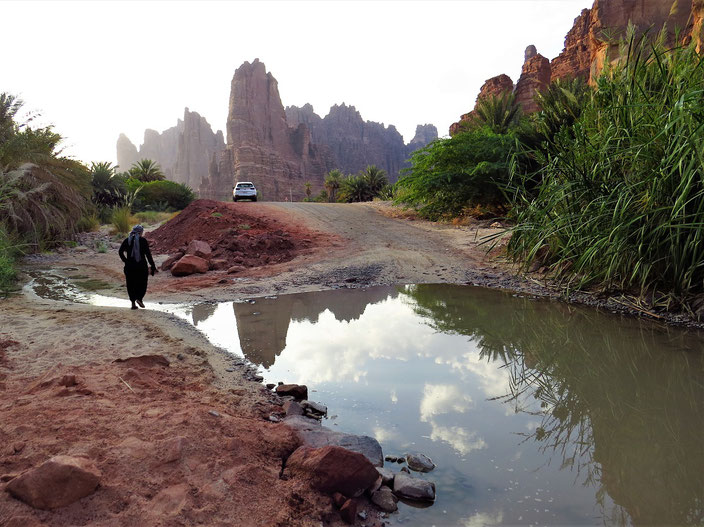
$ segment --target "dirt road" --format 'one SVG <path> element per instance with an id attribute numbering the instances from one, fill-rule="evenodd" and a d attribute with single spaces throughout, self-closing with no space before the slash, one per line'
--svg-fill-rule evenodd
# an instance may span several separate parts
<path id="1" fill-rule="evenodd" d="M 167 300 L 182 300 L 195 297 L 216 300 L 230 299 L 237 295 L 260 295 L 288 293 L 331 288 L 408 283 L 472 283 L 502 287 L 516 288 L 521 283 L 498 260 L 488 258 L 486 237 L 502 232 L 497 228 L 470 226 L 456 226 L 392 217 L 398 211 L 384 203 L 336 204 L 300 203 L 240 203 L 231 205 L 256 216 L 277 220 L 282 225 L 303 226 L 317 234 L 313 249 L 286 263 L 249 270 L 237 279 L 222 283 L 213 276 L 189 277 L 185 279 L 174 279 L 169 276 L 157 276 L 153 287 Z"/>

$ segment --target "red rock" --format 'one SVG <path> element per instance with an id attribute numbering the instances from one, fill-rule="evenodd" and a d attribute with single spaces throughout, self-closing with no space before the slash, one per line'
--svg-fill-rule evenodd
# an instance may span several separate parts
<path id="1" fill-rule="evenodd" d="M 236 274 L 246 270 L 246 267 L 239 265 L 235 265 L 227 269 L 227 274 Z"/>
<path id="2" fill-rule="evenodd" d="M 376 482 L 378 475 L 375 467 L 364 455 L 335 446 L 327 446 L 320 448 L 314 448 L 303 446 L 295 450 L 287 462 L 287 467 L 292 474 L 308 478 L 314 488 L 326 493 L 339 492 L 346 496 L 356 497 L 360 495 L 368 488 Z"/>
<path id="3" fill-rule="evenodd" d="M 165 441 L 158 445 L 159 452 L 158 457 L 160 463 L 168 463 L 180 460 L 183 454 L 183 451 L 186 445 L 186 439 L 180 436 L 178 437 L 174 437 Z"/>
<path id="4" fill-rule="evenodd" d="M 185 255 L 175 263 L 171 269 L 172 276 L 185 276 L 197 273 L 206 273 L 209 269 L 209 264 L 205 259 L 192 255 Z"/>
<path id="5" fill-rule="evenodd" d="M 334 504 L 338 509 L 342 507 L 342 505 L 346 502 L 348 498 L 342 494 L 338 492 L 334 492 L 332 496 L 333 502 Z"/>
<path id="6" fill-rule="evenodd" d="M 186 255 L 193 255 L 205 259 L 209 259 L 212 253 L 212 249 L 208 243 L 200 240 L 192 240 L 189 244 L 186 251 Z"/>
<path id="7" fill-rule="evenodd" d="M 189 486 L 184 483 L 166 488 L 157 494 L 152 501 L 152 510 L 159 516 L 173 516 L 178 514 L 184 506 L 188 497 L 189 490 Z"/>
<path id="8" fill-rule="evenodd" d="M 290 384 L 281 384 L 276 387 L 276 393 L 281 396 L 293 396 L 295 399 L 304 400 L 308 398 L 308 390 L 306 385 Z"/>
<path id="9" fill-rule="evenodd" d="M 35 508 L 48 510 L 66 506 L 94 492 L 100 483 L 101 473 L 90 459 L 66 456 L 55 456 L 36 468 L 32 468 L 9 482 L 5 490 L 15 497 Z"/>
<path id="10" fill-rule="evenodd" d="M 573 27 L 566 36 L 564 51 L 552 61 L 552 79 L 579 77 L 588 79 L 593 78 L 601 72 L 604 59 L 613 60 L 618 55 L 619 40 L 625 37 L 629 23 L 634 24 L 636 41 L 647 31 L 649 38 L 655 37 L 666 25 L 667 29 L 667 40 L 673 44 L 678 31 L 681 37 L 694 38 L 697 43 L 701 43 L 701 2 L 689 0 L 679 1 L 673 10 L 674 0 L 595 0 L 591 9 L 584 9 L 576 19 Z"/>
<path id="11" fill-rule="evenodd" d="M 356 520 L 357 513 L 358 507 L 358 502 L 353 499 L 348 499 L 342 506 L 340 509 L 340 515 L 345 523 L 350 524 L 354 524 Z"/>
<path id="12" fill-rule="evenodd" d="M 63 378 L 59 381 L 59 385 L 62 386 L 68 387 L 72 387 L 78 384 L 75 375 L 66 375 L 62 377 Z"/>
<path id="13" fill-rule="evenodd" d="M 181 252 L 179 252 L 167 258 L 163 263 L 162 262 L 161 268 L 163 271 L 167 271 L 171 269 L 171 268 L 179 259 L 183 257 L 185 253 Z"/>

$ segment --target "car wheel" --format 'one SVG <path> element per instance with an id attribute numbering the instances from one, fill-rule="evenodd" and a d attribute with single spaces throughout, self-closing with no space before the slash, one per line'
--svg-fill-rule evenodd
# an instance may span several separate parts
<path id="1" fill-rule="evenodd" d="M 237 202 L 238 201 L 237 198 L 233 197 L 233 202 Z"/>
<path id="2" fill-rule="evenodd" d="M 255 197 L 251 200 L 254 202 L 258 201 L 257 200 L 257 198 Z"/>

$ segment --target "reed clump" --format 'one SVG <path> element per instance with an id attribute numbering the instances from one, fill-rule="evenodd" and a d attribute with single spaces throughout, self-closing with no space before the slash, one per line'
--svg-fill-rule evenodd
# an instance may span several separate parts
<path id="1" fill-rule="evenodd" d="M 508 248 L 509 254 L 527 267 L 538 261 L 571 286 L 599 285 L 608 288 L 666 291 L 670 298 L 682 300 L 704 291 L 704 61 L 691 45 L 669 49 L 662 38 L 650 43 L 631 40 L 623 47 L 620 61 L 607 67 L 583 103 L 578 116 L 562 127 L 557 127 L 538 145 L 524 146 L 517 158 L 533 159 L 533 170 L 525 170 L 531 163 L 515 162 L 510 186 L 515 225 Z M 543 112 L 559 115 L 555 108 L 546 107 Z"/>

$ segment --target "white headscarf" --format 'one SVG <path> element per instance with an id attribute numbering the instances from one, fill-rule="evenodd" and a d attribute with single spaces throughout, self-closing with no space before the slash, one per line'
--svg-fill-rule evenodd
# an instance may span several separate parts
<path id="1" fill-rule="evenodd" d="M 129 244 L 132 245 L 132 251 L 131 253 L 135 261 L 138 262 L 141 260 L 140 245 L 140 238 L 144 230 L 142 225 L 136 225 L 132 230 L 129 236 L 128 241 Z"/>

